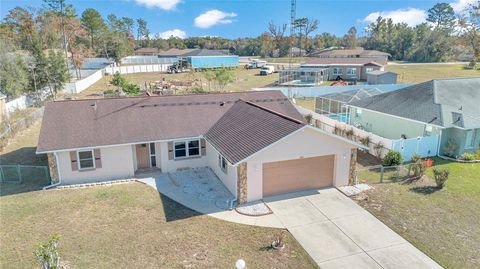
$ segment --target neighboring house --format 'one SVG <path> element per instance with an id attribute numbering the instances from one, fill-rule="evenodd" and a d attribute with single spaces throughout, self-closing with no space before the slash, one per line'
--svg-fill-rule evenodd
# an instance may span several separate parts
<path id="1" fill-rule="evenodd" d="M 465 152 L 473 151 L 480 146 L 480 78 L 457 78 L 455 79 L 436 79 L 397 90 L 354 101 L 349 104 L 349 123 L 353 125 L 389 139 L 411 138 L 440 135 L 438 153 L 442 155 L 449 154 L 444 150 L 449 140 L 457 146 L 451 155 L 458 156 Z"/>
<path id="2" fill-rule="evenodd" d="M 334 80 L 338 79 L 347 80 L 360 80 L 365 81 L 367 78 L 367 73 L 377 70 L 383 70 L 383 66 L 387 63 L 381 59 L 359 58 L 327 58 L 309 57 L 301 67 L 327 69 L 328 80 Z"/>
<path id="3" fill-rule="evenodd" d="M 375 85 L 382 84 L 396 84 L 397 82 L 397 73 L 392 72 L 388 71 L 374 70 L 376 71 L 368 72 L 367 75 L 367 83 L 370 84 L 377 84 Z"/>
<path id="4" fill-rule="evenodd" d="M 51 102 L 46 105 L 36 153 L 47 153 L 53 182 L 64 184 L 80 183 L 133 177 L 140 171 L 156 168 L 165 173 L 187 168 L 210 167 L 227 188 L 242 202 L 256 200 L 269 195 L 314 188 L 347 185 L 352 174 L 350 167 L 354 167 L 354 154 L 358 144 L 305 124 L 303 117 L 280 91 L 252 91 L 252 92 L 172 96 L 139 97 L 61 101 Z"/>
<path id="5" fill-rule="evenodd" d="M 321 51 L 315 52 L 310 54 L 310 56 L 322 58 L 367 58 L 378 59 L 382 61 L 386 62 L 391 55 L 387 53 L 376 50 L 366 50 L 362 48 L 358 48 L 354 49 L 326 49 Z"/>

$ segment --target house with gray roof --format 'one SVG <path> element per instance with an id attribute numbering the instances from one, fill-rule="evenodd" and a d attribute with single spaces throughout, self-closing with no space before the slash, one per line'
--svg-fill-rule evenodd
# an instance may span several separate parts
<path id="1" fill-rule="evenodd" d="M 473 151 L 480 146 L 480 78 L 470 78 L 437 79 L 417 84 L 397 90 L 376 95 L 351 102 L 349 112 L 349 123 L 353 125 L 389 139 L 410 138 L 436 135 L 440 136 L 439 154 L 457 156 L 467 152 Z M 448 143 L 455 146 L 453 151 L 445 149 Z"/>
<path id="2" fill-rule="evenodd" d="M 37 154 L 47 154 L 52 181 L 58 184 L 71 184 L 130 178 L 134 178 L 138 173 L 149 171 L 166 173 L 182 169 L 209 167 L 232 194 L 241 202 L 257 200 L 266 196 L 295 191 L 325 187 L 347 185 L 350 179 L 351 156 L 359 145 L 351 141 L 308 125 L 298 111 L 280 91 L 252 91 L 247 92 L 187 95 L 128 97 L 116 98 L 55 101 L 46 104 L 37 150 Z"/>

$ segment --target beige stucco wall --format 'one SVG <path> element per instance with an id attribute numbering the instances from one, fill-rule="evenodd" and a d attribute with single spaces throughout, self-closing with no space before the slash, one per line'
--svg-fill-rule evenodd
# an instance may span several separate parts
<path id="1" fill-rule="evenodd" d="M 101 152 L 102 168 L 98 168 L 94 170 L 72 171 L 71 166 L 70 153 L 67 151 L 57 153 L 58 157 L 58 164 L 60 177 L 63 184 L 74 184 L 91 182 L 104 181 L 115 179 L 129 178 L 134 176 L 134 164 L 132 148 L 133 147 L 129 146 L 118 146 L 102 148 L 100 150 Z"/>
<path id="2" fill-rule="evenodd" d="M 159 142 L 160 146 L 156 145 L 156 150 L 159 149 L 156 153 L 157 163 L 157 167 L 161 168 L 162 172 L 168 173 L 169 172 L 173 172 L 177 170 L 177 169 L 194 168 L 204 167 L 207 166 L 207 160 L 206 156 L 195 157 L 177 160 L 169 160 L 168 155 L 168 142 Z"/>
<path id="3" fill-rule="evenodd" d="M 248 193 L 247 197 L 248 201 L 254 201 L 262 198 L 262 164 L 266 162 L 278 161 L 319 156 L 335 154 L 334 186 L 340 186 L 347 185 L 348 181 L 350 156 L 352 145 L 340 140 L 318 132 L 314 130 L 306 128 L 290 136 L 285 138 L 272 146 L 260 152 L 247 161 L 247 185 Z"/>
<path id="4" fill-rule="evenodd" d="M 206 150 L 207 164 L 233 195 L 236 196 L 237 190 L 236 192 L 237 180 L 237 174 L 236 167 L 233 167 L 229 162 L 227 169 L 227 173 L 223 172 L 219 164 L 218 159 L 219 153 L 207 140 L 206 145 Z"/>

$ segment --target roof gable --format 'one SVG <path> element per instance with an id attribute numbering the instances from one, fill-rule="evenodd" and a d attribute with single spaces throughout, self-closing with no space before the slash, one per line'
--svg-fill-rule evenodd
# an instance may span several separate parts
<path id="1" fill-rule="evenodd" d="M 303 128 L 305 124 L 303 120 L 296 119 L 250 102 L 239 100 L 215 123 L 205 135 L 205 137 L 230 163 L 235 164 L 239 162 L 299 129 Z"/>

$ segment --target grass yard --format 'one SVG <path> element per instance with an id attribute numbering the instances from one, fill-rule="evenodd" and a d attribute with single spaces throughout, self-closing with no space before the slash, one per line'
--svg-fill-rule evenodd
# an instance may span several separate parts
<path id="1" fill-rule="evenodd" d="M 450 169 L 450 176 L 445 188 L 440 190 L 434 187 L 432 168 L 427 170 L 427 176 L 418 182 L 408 183 L 392 183 L 374 184 L 374 189 L 366 193 L 367 198 L 358 202 L 360 204 L 387 225 L 446 268 L 480 268 L 480 258 L 477 253 L 480 248 L 480 164 L 465 164 L 450 162 L 435 158 L 435 163 L 438 167 Z"/>
<path id="2" fill-rule="evenodd" d="M 385 70 L 394 72 L 398 74 L 398 79 L 397 83 L 418 83 L 438 78 L 448 78 L 465 77 L 469 77 L 480 76 L 480 70 L 465 70 L 463 64 L 421 64 L 417 65 L 413 64 L 406 65 L 389 65 L 385 66 Z"/>
<path id="3" fill-rule="evenodd" d="M 237 80 L 226 86 L 225 91 L 246 91 L 252 88 L 270 86 L 276 82 L 278 78 L 278 74 L 273 74 L 266 76 L 259 76 L 260 69 L 247 70 L 239 67 L 233 71 Z M 200 79 L 205 84 L 204 89 L 208 91 L 207 83 L 201 72 L 191 73 L 168 74 L 156 72 L 158 73 L 140 73 L 124 75 L 129 81 L 138 85 L 143 86 L 147 82 L 161 81 L 164 77 L 167 81 L 172 80 L 187 80 Z M 113 86 L 108 86 L 111 76 L 106 76 L 87 89 L 78 94 L 77 98 L 87 98 L 96 97 L 96 96 L 109 88 L 114 89 Z"/>
<path id="4" fill-rule="evenodd" d="M 292 99 L 292 103 L 294 102 L 294 104 L 309 110 L 314 111 L 315 111 L 315 99 L 313 98 L 294 98 L 294 101 Z"/>
<path id="5" fill-rule="evenodd" d="M 249 268 L 318 268 L 314 262 L 288 232 L 286 239 L 286 248 L 280 252 L 273 251 L 268 247 L 272 240 L 272 236 L 276 229 L 264 228 L 231 223 L 198 214 L 163 196 L 151 188 L 140 183 L 127 184 L 77 189 L 40 191 L 0 197 L 0 242 L 0 263 L 2 267 L 15 268 L 38 268 L 33 253 L 37 244 L 45 241 L 53 234 L 58 234 L 60 238 L 61 259 L 69 264 L 69 268 L 234 268 L 235 261 L 240 258 L 245 259 Z"/>

